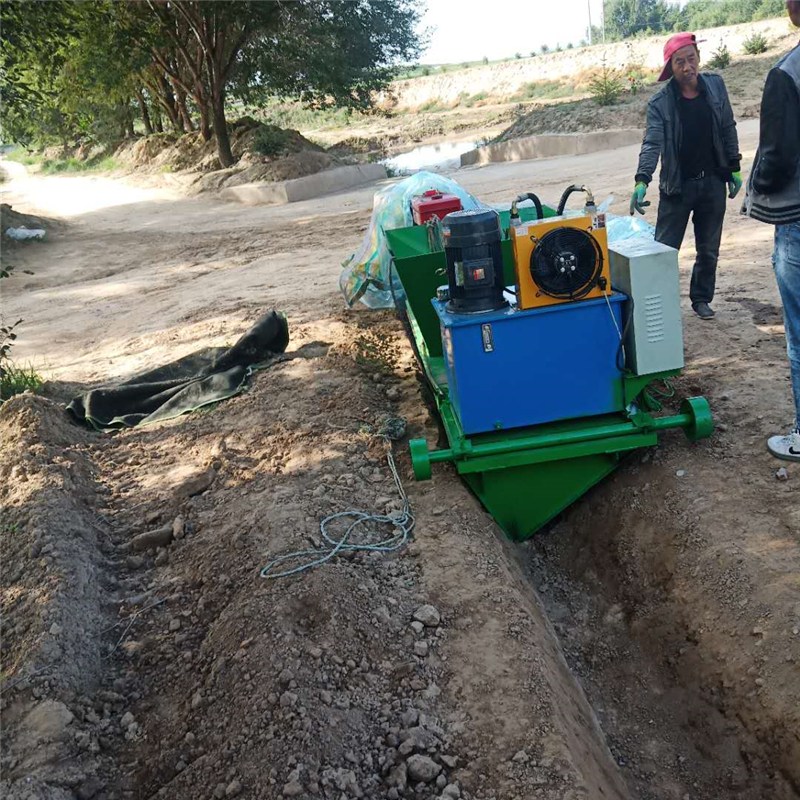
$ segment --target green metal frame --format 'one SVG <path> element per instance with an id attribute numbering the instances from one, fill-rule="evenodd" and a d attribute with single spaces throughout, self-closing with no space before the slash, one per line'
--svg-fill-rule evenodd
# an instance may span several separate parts
<path id="1" fill-rule="evenodd" d="M 449 461 L 512 540 L 528 538 L 616 468 L 623 456 L 631 450 L 657 444 L 659 431 L 681 427 L 692 442 L 711 435 L 714 428 L 710 406 L 702 396 L 684 399 L 676 416 L 654 416 L 647 389 L 652 383 L 679 375 L 680 369 L 643 376 L 625 375 L 621 383 L 626 412 L 469 436 L 463 431 L 449 399 L 439 323 L 431 302 L 437 287 L 446 282 L 444 253 L 429 251 L 425 227 L 419 226 L 386 232 L 396 271 L 405 293 L 405 311 L 420 362 L 431 387 L 449 445 L 446 449 L 430 450 L 424 438 L 411 440 L 410 449 L 413 472 L 418 481 L 431 478 L 433 464 Z M 507 283 L 514 284 L 513 259 L 508 237 L 501 242 Z M 508 213 L 500 217 L 504 231 L 508 225 Z M 533 216 L 533 209 L 522 209 L 523 218 Z M 554 214 L 553 209 L 546 209 L 546 217 Z"/>

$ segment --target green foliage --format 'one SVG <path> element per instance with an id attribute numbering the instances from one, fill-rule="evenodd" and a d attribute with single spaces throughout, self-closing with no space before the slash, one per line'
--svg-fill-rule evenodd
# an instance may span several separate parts
<path id="1" fill-rule="evenodd" d="M 785 0 L 689 0 L 681 11 L 680 20 L 682 27 L 687 30 L 745 23 L 750 21 L 775 17 L 785 16 Z"/>
<path id="2" fill-rule="evenodd" d="M 542 54 L 546 54 L 550 51 L 549 45 L 546 44 L 542 44 L 540 49 Z"/>
<path id="3" fill-rule="evenodd" d="M 262 126 L 257 129 L 254 137 L 253 146 L 255 151 L 263 155 L 272 157 L 286 152 L 289 136 L 286 131 L 280 128 L 272 126 Z"/>
<path id="4" fill-rule="evenodd" d="M 611 105 L 617 103 L 625 89 L 625 85 L 622 77 L 617 71 L 610 68 L 607 63 L 605 58 L 603 58 L 598 74 L 589 81 L 589 90 L 592 97 L 597 104 L 603 106 Z"/>
<path id="5" fill-rule="evenodd" d="M 92 141 L 108 143 L 135 133 L 133 117 L 141 115 L 143 127 L 152 127 L 152 119 L 166 117 L 177 133 L 198 127 L 206 140 L 216 136 L 220 161 L 226 167 L 232 160 L 225 116 L 227 98 L 261 104 L 267 97 L 290 96 L 312 105 L 370 109 L 377 91 L 384 89 L 400 64 L 414 61 L 425 41 L 415 31 L 419 7 L 411 0 L 295 0 L 278 3 L 244 0 L 217 3 L 186 0 L 129 3 L 104 0 L 34 2 L 0 0 L 0 20 L 4 38 L 0 61 L 0 121 L 4 141 L 69 144 Z"/>
<path id="6" fill-rule="evenodd" d="M 286 100 L 280 101 L 274 100 L 260 106 L 246 107 L 246 113 L 255 117 L 264 122 L 281 128 L 304 129 L 318 128 L 317 129 L 345 127 L 364 117 L 360 112 L 347 108 L 311 108 L 299 102 Z"/>
<path id="7" fill-rule="evenodd" d="M 12 396 L 28 389 L 35 391 L 41 386 L 41 379 L 32 367 L 21 367 L 13 363 L 11 359 L 11 350 L 17 337 L 17 329 L 23 320 L 19 319 L 12 323 L 7 323 L 0 319 L 0 403 Z M 0 266 L 0 280 L 9 278 L 14 270 L 14 266 Z"/>
<path id="8" fill-rule="evenodd" d="M 111 156 L 86 159 L 79 159 L 74 157 L 70 157 L 63 159 L 43 159 L 41 163 L 41 172 L 45 174 L 74 173 L 72 172 L 100 172 L 113 171 L 119 169 L 119 163 Z"/>
<path id="9" fill-rule="evenodd" d="M 672 29 L 678 20 L 679 11 L 677 6 L 663 0 L 604 0 L 605 37 L 609 41 L 629 39 L 644 33 L 658 33 Z"/>
<path id="10" fill-rule="evenodd" d="M 669 33 L 679 30 L 695 30 L 749 22 L 755 20 L 782 16 L 786 13 L 784 0 L 690 0 L 682 8 L 668 0 L 604 0 L 605 36 L 607 41 L 618 41 L 649 34 Z M 595 40 L 599 41 L 602 35 L 601 29 L 593 26 L 592 33 Z"/>
<path id="11" fill-rule="evenodd" d="M 577 93 L 577 88 L 572 84 L 566 81 L 554 80 L 541 80 L 527 83 L 523 85 L 511 99 L 513 103 L 533 100 L 556 99 L 572 96 Z"/>
<path id="12" fill-rule="evenodd" d="M 726 45 L 723 43 L 712 55 L 712 57 L 706 62 L 706 66 L 710 69 L 718 70 L 723 69 L 729 66 L 732 60 L 731 55 Z"/>
<path id="13" fill-rule="evenodd" d="M 36 392 L 41 388 L 43 380 L 32 365 L 20 366 L 0 356 L 0 403 L 15 395 L 28 391 Z"/>
<path id="14" fill-rule="evenodd" d="M 768 50 L 768 41 L 762 33 L 758 32 L 754 32 L 744 40 L 743 45 L 744 52 L 751 55 L 761 54 Z"/>

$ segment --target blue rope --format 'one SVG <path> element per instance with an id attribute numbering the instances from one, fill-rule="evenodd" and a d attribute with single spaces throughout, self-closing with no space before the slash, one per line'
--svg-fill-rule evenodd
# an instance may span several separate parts
<path id="1" fill-rule="evenodd" d="M 326 546 L 291 552 L 275 557 L 260 572 L 261 578 L 274 579 L 296 575 L 326 563 L 339 554 L 347 552 L 392 552 L 400 549 L 406 544 L 414 526 L 414 519 L 393 458 L 389 436 L 380 435 L 389 444 L 387 450 L 387 460 L 397 489 L 403 504 L 401 511 L 388 515 L 372 514 L 357 510 L 351 510 L 335 513 L 324 518 L 320 523 L 320 532 Z M 365 543 L 355 543 L 350 541 L 350 537 L 358 527 L 369 523 L 376 525 L 392 525 L 395 533 L 377 542 Z M 334 521 L 347 518 L 354 518 L 342 535 L 338 538 L 328 532 L 328 525 Z M 297 566 L 277 572 L 272 572 L 278 566 L 294 560 L 306 560 Z"/>

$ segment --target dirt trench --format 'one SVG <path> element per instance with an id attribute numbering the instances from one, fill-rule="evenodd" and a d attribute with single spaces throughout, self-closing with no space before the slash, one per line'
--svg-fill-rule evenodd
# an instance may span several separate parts
<path id="1" fill-rule="evenodd" d="M 14 671 L 16 685 L 3 693 L 6 795 L 16 799 L 271 798 L 637 798 L 644 800 L 795 799 L 792 708 L 768 708 L 752 675 L 751 694 L 709 666 L 698 624 L 699 604 L 682 606 L 671 596 L 677 534 L 664 526 L 669 496 L 655 519 L 642 512 L 648 486 L 665 477 L 676 442 L 640 455 L 526 546 L 511 545 L 452 472 L 444 468 L 427 484 L 413 484 L 403 446 L 396 453 L 417 520 L 414 540 L 398 555 L 356 555 L 286 582 L 264 582 L 257 572 L 275 553 L 319 545 L 319 514 L 349 508 L 354 498 L 387 511 L 399 509 L 381 444 L 370 435 L 386 416 L 405 418 L 409 433 L 435 439 L 438 427 L 425 406 L 410 349 L 391 314 L 358 320 L 337 317 L 296 329 L 290 360 L 261 375 L 251 391 L 209 411 L 159 426 L 106 437 L 76 429 L 52 400 L 25 396 L 5 405 L 0 416 L 3 450 L 23 457 L 4 461 L 5 486 L 4 591 L 4 668 Z M 131 538 L 146 530 L 170 530 L 161 546 L 132 551 Z"/>
<path id="2" fill-rule="evenodd" d="M 649 468 L 625 468 L 612 485 L 596 489 L 547 532 L 531 541 L 522 557 L 531 580 L 544 605 L 571 670 L 585 690 L 633 796 L 645 800 L 675 799 L 788 800 L 800 797 L 800 770 L 797 716 L 797 625 L 789 621 L 782 625 L 767 611 L 767 624 L 751 626 L 742 620 L 747 586 L 745 575 L 723 570 L 711 599 L 699 585 L 711 577 L 697 566 L 684 575 L 675 563 L 683 558 L 684 530 L 669 520 L 669 508 L 648 506 L 662 464 L 658 452 L 644 456 Z M 736 611 L 720 609 L 714 602 L 732 590 L 738 594 Z M 747 651 L 754 645 L 760 652 L 754 656 Z"/>

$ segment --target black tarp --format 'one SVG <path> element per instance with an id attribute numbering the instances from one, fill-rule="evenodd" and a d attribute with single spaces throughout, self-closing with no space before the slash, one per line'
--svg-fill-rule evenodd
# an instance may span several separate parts
<path id="1" fill-rule="evenodd" d="M 289 340 L 288 325 L 285 315 L 273 310 L 260 318 L 231 348 L 206 348 L 170 363 L 139 374 L 123 382 L 93 389 L 74 398 L 66 408 L 79 421 L 102 430 L 130 427 L 168 419 L 235 395 L 243 390 L 251 373 L 285 351 Z"/>

